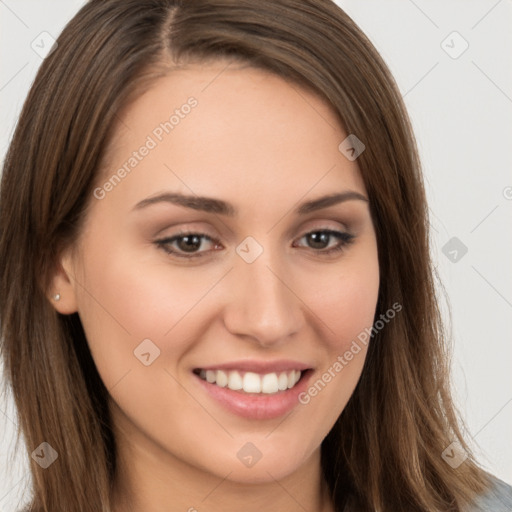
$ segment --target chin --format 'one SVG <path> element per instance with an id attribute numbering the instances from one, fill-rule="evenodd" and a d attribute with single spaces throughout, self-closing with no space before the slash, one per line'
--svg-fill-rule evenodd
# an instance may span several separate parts
<path id="1" fill-rule="evenodd" d="M 226 453 L 220 454 L 217 459 L 208 465 L 208 471 L 213 473 L 232 482 L 243 484 L 251 483 L 256 484 L 270 483 L 285 478 L 311 463 L 316 456 L 320 457 L 320 447 L 313 454 L 304 452 L 303 448 L 306 443 L 297 441 L 296 447 L 288 445 L 285 450 L 283 446 L 263 441 L 235 443 L 238 447 L 229 453 L 234 453 L 234 457 L 230 456 L 226 457 Z M 261 450 L 255 447 L 260 445 Z"/>

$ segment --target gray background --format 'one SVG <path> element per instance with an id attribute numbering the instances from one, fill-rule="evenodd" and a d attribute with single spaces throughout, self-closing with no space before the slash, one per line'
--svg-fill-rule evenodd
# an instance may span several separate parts
<path id="1" fill-rule="evenodd" d="M 413 122 L 423 162 L 432 221 L 432 253 L 449 297 L 452 313 L 452 329 L 454 345 L 453 382 L 456 402 L 466 421 L 467 435 L 483 465 L 490 471 L 507 482 L 512 484 L 512 370 L 512 275 L 510 262 L 512 254 L 512 154 L 510 150 L 512 115 L 512 69 L 509 64 L 512 42 L 512 0 L 339 0 L 338 2 L 369 36 L 390 67 L 403 94 Z M 0 154 L 3 158 L 22 104 L 41 60 L 30 44 L 44 31 L 55 37 L 83 3 L 79 1 L 0 0 Z M 9 396 L 7 401 L 0 400 L 0 511 L 13 512 L 27 499 L 27 462 L 21 457 L 14 457 L 14 432 L 16 414 Z M 448 321 L 447 305 L 441 295 L 442 307 Z"/>

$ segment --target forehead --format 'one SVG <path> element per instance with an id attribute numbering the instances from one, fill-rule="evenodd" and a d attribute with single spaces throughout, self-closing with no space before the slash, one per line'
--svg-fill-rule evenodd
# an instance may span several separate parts
<path id="1" fill-rule="evenodd" d="M 155 81 L 149 89 L 119 113 L 103 175 L 105 180 L 132 159 L 133 168 L 122 182 L 124 192 L 133 203 L 144 194 L 151 194 L 170 187 L 187 193 L 239 197 L 242 188 L 251 190 L 253 198 L 260 194 L 299 198 L 314 188 L 321 187 L 323 192 L 334 187 L 338 190 L 345 187 L 364 192 L 364 186 L 356 162 L 348 161 L 337 148 L 346 136 L 333 109 L 325 100 L 301 87 L 264 70 L 239 66 L 221 61 L 207 64 L 196 64 L 182 67 Z M 133 155 L 145 146 L 150 148 L 142 158 Z"/>

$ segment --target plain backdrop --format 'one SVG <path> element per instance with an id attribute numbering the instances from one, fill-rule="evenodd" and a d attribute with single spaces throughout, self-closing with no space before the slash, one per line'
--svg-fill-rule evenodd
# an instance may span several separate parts
<path id="1" fill-rule="evenodd" d="M 390 67 L 403 95 L 413 122 L 423 164 L 431 216 L 432 254 L 451 304 L 454 351 L 452 371 L 455 400 L 466 421 L 468 438 L 485 468 L 507 482 L 512 484 L 512 268 L 512 150 L 512 69 L 509 63 L 512 47 L 512 0 L 341 0 L 337 1 L 368 35 Z M 3 159 L 23 102 L 42 59 L 33 49 L 33 43 L 44 31 L 56 37 L 84 2 L 68 0 L 0 0 L 0 154 Z M 17 415 L 8 396 L 6 401 L 0 401 L 0 512 L 15 512 L 28 498 L 28 464 L 25 453 L 14 455 L 14 432 Z M 441 294 L 441 305 L 448 321 L 447 306 Z"/>

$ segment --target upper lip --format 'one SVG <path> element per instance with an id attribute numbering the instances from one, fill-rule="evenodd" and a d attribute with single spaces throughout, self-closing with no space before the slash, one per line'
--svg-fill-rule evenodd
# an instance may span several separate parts
<path id="1" fill-rule="evenodd" d="M 311 365 L 306 364 L 298 361 L 288 360 L 276 360 L 272 361 L 252 360 L 239 360 L 230 362 L 197 367 L 197 369 L 208 370 L 223 370 L 227 371 L 234 370 L 239 370 L 247 372 L 261 373 L 263 374 L 267 373 L 280 372 L 295 370 L 303 370 L 312 369 Z"/>

